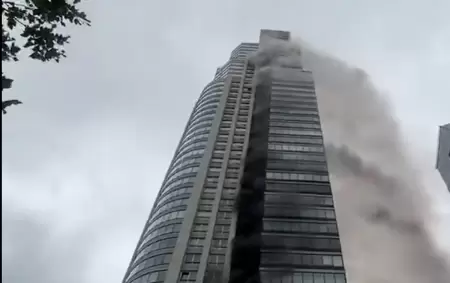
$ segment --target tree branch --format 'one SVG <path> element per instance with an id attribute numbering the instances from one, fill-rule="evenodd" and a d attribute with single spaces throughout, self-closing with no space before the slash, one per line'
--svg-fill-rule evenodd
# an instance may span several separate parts
<path id="1" fill-rule="evenodd" d="M 7 5 L 13 6 L 17 6 L 27 9 L 31 10 L 35 9 L 34 7 L 19 3 L 18 3 L 11 1 L 3 1 L 1 2 Z"/>
<path id="2" fill-rule="evenodd" d="M 27 25 L 20 21 L 17 17 L 13 17 L 13 18 L 16 22 L 20 24 L 24 27 L 27 27 Z"/>

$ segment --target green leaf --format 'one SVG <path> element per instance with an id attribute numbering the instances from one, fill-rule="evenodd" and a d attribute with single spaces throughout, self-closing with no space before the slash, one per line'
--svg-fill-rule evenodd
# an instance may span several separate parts
<path id="1" fill-rule="evenodd" d="M 13 105 L 17 105 L 22 104 L 22 102 L 18 100 L 9 100 L 5 101 L 2 101 L 2 110 L 3 114 L 4 114 L 8 113 L 6 112 L 6 108 L 11 106 Z"/>
<path id="2" fill-rule="evenodd" d="M 13 43 L 12 44 L 10 50 L 11 53 L 14 54 L 18 53 L 21 49 L 21 48 L 17 46 Z"/>
<path id="3" fill-rule="evenodd" d="M 2 73 L 2 92 L 4 88 L 5 89 L 8 89 L 12 87 L 12 84 L 13 80 L 8 78 L 6 78 Z"/>
<path id="4" fill-rule="evenodd" d="M 16 25 L 18 23 L 12 18 L 8 18 L 7 21 L 7 26 L 10 27 L 8 28 L 12 30 Z"/>
<path id="5" fill-rule="evenodd" d="M 66 57 L 64 46 L 69 43 L 70 36 L 58 33 L 60 28 L 70 24 L 75 25 L 91 25 L 85 13 L 77 9 L 77 5 L 81 0 L 2 0 L 2 61 L 18 61 L 18 54 L 24 49 L 28 49 L 30 58 L 44 62 L 52 61 L 59 62 L 64 57 Z M 2 72 L 2 90 L 11 88 L 13 80 L 4 76 Z M 4 108 L 22 103 L 17 100 L 2 101 L 2 107 L 3 113 L 7 113 Z M 17 34 L 21 37 L 18 41 L 9 34 Z M 20 47 L 16 44 L 20 41 Z"/>

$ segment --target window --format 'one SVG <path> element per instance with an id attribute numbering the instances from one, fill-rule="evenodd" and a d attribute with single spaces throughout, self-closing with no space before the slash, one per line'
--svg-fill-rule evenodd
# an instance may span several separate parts
<path id="1" fill-rule="evenodd" d="M 263 241 L 265 246 L 266 244 L 268 248 L 276 248 L 283 247 L 289 249 L 304 249 L 320 251 L 328 251 L 339 252 L 341 247 L 339 239 L 336 237 L 327 236 L 325 237 L 318 237 L 318 235 L 311 236 L 303 235 L 281 235 L 263 234 Z"/>
<path id="2" fill-rule="evenodd" d="M 198 170 L 198 166 L 192 166 L 178 171 L 174 173 L 172 173 L 172 175 L 167 177 L 164 183 L 167 184 L 171 182 L 173 180 L 184 175 L 192 173 L 196 173 Z"/>
<path id="3" fill-rule="evenodd" d="M 214 228 L 214 232 L 221 233 L 228 233 L 230 231 L 230 227 L 227 225 L 220 225 L 216 224 L 216 226 Z"/>
<path id="4" fill-rule="evenodd" d="M 204 217 L 206 216 L 198 216 L 198 213 L 197 216 L 195 218 L 194 223 L 197 224 L 208 224 L 209 222 L 210 217 L 208 216 Z"/>
<path id="5" fill-rule="evenodd" d="M 232 196 L 234 197 L 236 193 L 236 190 L 234 189 L 223 189 L 223 198 L 227 198 L 228 196 Z"/>
<path id="6" fill-rule="evenodd" d="M 302 218 L 309 218 L 328 219 L 335 220 L 335 215 L 334 210 L 330 209 L 322 208 L 324 209 L 306 207 L 302 206 L 286 206 L 281 210 L 278 205 L 274 205 L 270 206 L 266 206 L 265 211 L 265 216 L 276 217 L 288 217 L 291 215 L 296 215 Z"/>
<path id="7" fill-rule="evenodd" d="M 283 109 L 275 109 L 271 108 L 270 111 L 270 113 L 282 114 L 295 115 L 319 115 L 319 112 L 314 110 L 304 109 Z"/>
<path id="8" fill-rule="evenodd" d="M 345 275 L 342 273 L 337 273 L 315 272 L 317 273 L 303 272 L 275 274 L 271 272 L 262 272 L 261 276 L 262 280 L 262 283 L 323 283 L 346 283 Z"/>
<path id="9" fill-rule="evenodd" d="M 221 171 L 220 168 L 210 168 L 209 171 L 212 172 L 220 172 Z"/>
<path id="10" fill-rule="evenodd" d="M 211 193 L 209 193 L 203 192 L 202 195 L 202 199 L 209 200 L 213 201 L 215 198 L 215 192 Z"/>
<path id="11" fill-rule="evenodd" d="M 303 144 L 313 144 L 322 145 L 323 141 L 321 137 L 288 137 L 282 136 L 270 135 L 269 138 L 269 142 L 279 142 L 291 144 L 296 144 L 294 143 Z"/>
<path id="12" fill-rule="evenodd" d="M 326 194 L 331 195 L 331 188 L 329 184 L 322 183 L 304 182 L 299 181 L 294 183 L 276 183 L 266 182 L 266 191 L 276 192 L 297 193 L 303 193 L 322 194 Z"/>
<path id="13" fill-rule="evenodd" d="M 189 197 L 190 190 L 192 185 L 192 183 L 190 183 L 191 179 L 183 179 L 183 181 L 186 180 L 190 182 L 177 183 L 179 182 L 177 182 L 164 190 L 164 194 L 161 194 L 159 199 L 157 199 L 156 203 L 157 203 L 156 207 L 167 200 L 176 196 L 180 196 L 181 195 L 186 194 L 186 197 Z M 155 213 L 152 212 L 152 218 Z"/>
<path id="14" fill-rule="evenodd" d="M 235 188 L 238 184 L 238 183 L 237 179 L 233 178 L 225 178 L 224 183 L 224 187 L 231 188 Z"/>
<path id="15" fill-rule="evenodd" d="M 320 118 L 317 116 L 307 116 L 293 115 L 289 115 L 278 113 L 272 113 L 270 116 L 270 120 L 273 121 L 277 120 L 280 121 L 288 121 L 292 123 L 295 122 L 299 121 L 308 122 L 316 122 L 318 125 L 320 121 Z"/>
<path id="16" fill-rule="evenodd" d="M 208 212 L 204 214 L 206 215 L 202 215 L 204 216 L 210 216 L 210 214 L 212 210 L 212 205 L 207 204 L 209 205 L 200 204 L 198 207 L 199 212 L 198 213 L 198 214 L 196 215 L 201 216 L 200 212 Z"/>
<path id="17" fill-rule="evenodd" d="M 130 282 L 131 283 L 149 283 L 160 282 L 164 281 L 166 274 L 166 272 L 164 271 L 159 271 L 157 272 L 153 272 L 137 278 Z M 131 276 L 128 276 L 127 281 Z"/>
<path id="18" fill-rule="evenodd" d="M 210 263 L 207 267 L 206 270 L 204 280 L 203 282 L 207 283 L 212 282 L 210 283 L 222 282 L 221 277 L 223 269 L 223 263 L 222 265 Z"/>
<path id="19" fill-rule="evenodd" d="M 220 162 L 211 162 L 210 165 L 210 169 L 215 168 L 216 168 L 220 169 L 222 165 L 222 163 Z"/>
<path id="20" fill-rule="evenodd" d="M 218 249 L 226 248 L 228 244 L 228 241 L 224 239 L 216 239 L 212 240 L 212 247 Z"/>
<path id="21" fill-rule="evenodd" d="M 321 195 L 301 194 L 297 193 L 280 193 L 282 192 L 276 193 L 266 192 L 264 197 L 266 204 L 288 204 L 292 205 L 301 204 L 305 205 L 324 206 L 333 206 L 333 200 L 331 195 L 327 196 Z"/>
<path id="22" fill-rule="evenodd" d="M 208 229 L 208 225 L 204 224 L 195 224 L 193 230 L 195 232 L 206 232 Z"/>
<path id="23" fill-rule="evenodd" d="M 208 178 L 206 179 L 207 185 L 207 186 L 212 187 L 214 186 L 215 188 L 215 184 L 216 186 L 218 182 L 217 178 Z"/>
<path id="24" fill-rule="evenodd" d="M 231 159 L 230 159 L 228 163 L 230 165 L 228 166 L 240 167 L 241 162 L 239 161 L 241 160 Z"/>
<path id="25" fill-rule="evenodd" d="M 284 121 L 271 121 L 269 126 L 272 128 L 286 129 L 290 129 L 293 128 L 297 130 L 302 130 L 315 129 L 320 130 L 321 128 L 320 124 L 310 123 L 303 123 L 298 121 L 294 122 Z"/>
<path id="26" fill-rule="evenodd" d="M 171 256 L 170 254 L 161 254 L 163 255 L 158 255 L 150 257 L 142 261 L 137 265 L 133 268 L 128 277 L 130 277 L 142 270 L 149 267 L 156 266 L 169 263 Z M 155 275 L 155 280 L 159 276 Z M 151 281 L 154 282 L 156 281 Z"/>
<path id="27" fill-rule="evenodd" d="M 299 171 L 305 173 L 316 174 L 314 173 L 323 174 L 327 174 L 328 172 L 326 162 L 308 161 L 284 160 L 269 160 L 267 163 L 267 170 L 272 171 Z"/>
<path id="28" fill-rule="evenodd" d="M 189 241 L 189 246 L 198 247 L 203 247 L 205 238 L 190 238 Z"/>
<path id="29" fill-rule="evenodd" d="M 214 194 L 216 192 L 216 188 L 205 188 L 203 191 L 203 193 L 210 194 Z"/>
<path id="30" fill-rule="evenodd" d="M 328 175 L 307 174 L 297 173 L 291 173 L 271 172 L 267 172 L 265 176 L 269 179 L 282 180 L 288 180 L 297 181 L 295 180 L 302 181 L 302 180 L 309 181 L 316 181 L 325 182 L 329 181 L 329 179 Z"/>
<path id="31" fill-rule="evenodd" d="M 176 241 L 177 238 L 159 239 L 155 238 L 157 239 L 153 239 L 153 241 L 154 242 L 149 245 L 148 245 L 137 254 L 133 261 L 134 262 L 133 264 L 137 262 L 144 256 L 151 252 L 153 252 L 159 249 L 171 248 L 175 247 Z M 141 244 L 139 248 L 143 247 L 142 246 Z M 156 240 L 158 241 L 154 241 L 154 240 Z"/>
<path id="32" fill-rule="evenodd" d="M 156 211 L 155 209 L 152 213 L 152 215 L 158 215 L 158 214 L 175 207 L 185 205 L 187 201 L 187 199 L 177 199 L 179 200 L 174 200 L 166 203 L 162 205 L 158 205 Z"/>
<path id="33" fill-rule="evenodd" d="M 202 196 L 202 199 L 200 201 L 200 205 L 212 205 L 214 202 L 214 200 L 210 199 L 204 199 Z"/>
<path id="34" fill-rule="evenodd" d="M 225 150 L 226 149 L 226 145 L 224 145 L 216 144 L 214 148 L 216 151 L 221 150 Z"/>
<path id="35" fill-rule="evenodd" d="M 226 178 L 238 178 L 239 174 L 239 172 L 227 171 L 226 176 Z"/>
<path id="36" fill-rule="evenodd" d="M 301 104 L 303 105 L 307 103 L 308 104 L 313 104 L 317 105 L 317 100 L 315 96 L 310 94 L 298 94 L 294 96 L 288 94 L 280 93 L 274 92 L 276 93 L 272 93 L 271 100 L 272 103 L 277 104 Z"/>
<path id="37" fill-rule="evenodd" d="M 189 158 L 184 158 L 176 160 L 171 167 L 168 174 L 167 174 L 168 176 L 172 174 L 180 169 L 182 169 L 188 165 L 194 164 L 195 163 L 199 163 L 194 166 L 198 166 L 201 159 L 202 158 L 196 157 L 187 157 Z"/>
<path id="38" fill-rule="evenodd" d="M 208 172 L 207 177 L 210 178 L 218 178 L 220 176 L 220 172 L 216 172 L 212 171 L 214 172 Z"/>
<path id="39" fill-rule="evenodd" d="M 187 263 L 199 263 L 201 258 L 201 254 L 186 253 L 184 262 Z"/>
<path id="40" fill-rule="evenodd" d="M 156 218 L 152 220 L 151 224 L 147 227 L 147 231 L 159 224 L 166 221 L 179 218 L 183 218 L 185 213 L 185 211 L 175 211 L 177 212 L 172 212 L 164 215 L 160 215 Z"/>
<path id="41" fill-rule="evenodd" d="M 290 152 L 277 152 L 269 151 L 268 154 L 268 158 L 272 160 L 293 160 L 310 161 L 314 161 L 325 162 L 326 160 L 325 156 L 323 155 L 309 154 Z"/>
<path id="42" fill-rule="evenodd" d="M 140 242 L 139 249 L 148 242 L 154 238 L 160 235 L 177 232 L 179 232 L 181 227 L 181 224 L 169 224 L 167 225 L 161 226 L 156 228 L 150 233 L 146 235 L 144 239 Z"/>
<path id="43" fill-rule="evenodd" d="M 232 144 L 231 149 L 233 150 L 242 151 L 243 149 L 243 144 L 242 144 L 234 143 L 236 144 Z"/>
<path id="44" fill-rule="evenodd" d="M 180 274 L 180 282 L 194 282 L 196 280 L 197 272 L 191 271 L 182 271 Z"/>
<path id="45" fill-rule="evenodd" d="M 239 127 L 235 129 L 235 133 L 237 136 L 241 136 L 245 135 L 246 131 L 246 128 L 244 127 Z"/>
<path id="46" fill-rule="evenodd" d="M 320 153 L 324 152 L 324 149 L 322 145 L 314 146 L 299 145 L 289 144 L 283 144 L 269 143 L 268 148 L 268 149 L 272 150 L 283 151 L 290 151 L 307 152 Z"/>
<path id="47" fill-rule="evenodd" d="M 223 199 L 221 200 L 220 201 L 220 206 L 228 206 L 232 207 L 234 205 L 234 201 L 232 200 L 227 200 Z"/>
<path id="48" fill-rule="evenodd" d="M 264 231 L 272 232 L 293 233 L 301 233 L 328 234 L 332 234 L 337 235 L 337 223 L 319 222 L 311 221 L 307 222 L 306 220 L 300 221 L 283 221 L 271 220 L 264 222 Z"/>
<path id="49" fill-rule="evenodd" d="M 304 136 L 302 135 L 317 136 L 322 136 L 322 135 L 321 131 L 309 130 L 300 130 L 290 129 L 274 128 L 270 128 L 269 131 L 269 133 L 274 134 L 293 135 Z"/>
<path id="50" fill-rule="evenodd" d="M 210 255 L 208 259 L 208 263 L 213 264 L 224 264 L 225 260 L 225 256 L 223 255 Z"/>
<path id="51" fill-rule="evenodd" d="M 230 219 L 232 218 L 232 214 L 229 212 L 219 212 L 218 214 L 218 218 L 221 219 Z"/>

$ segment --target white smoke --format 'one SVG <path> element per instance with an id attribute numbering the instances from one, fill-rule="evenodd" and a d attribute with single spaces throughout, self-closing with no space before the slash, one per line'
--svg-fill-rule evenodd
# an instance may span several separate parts
<path id="1" fill-rule="evenodd" d="M 324 134 L 327 145 L 327 152 L 342 241 L 344 257 L 349 283 L 450 283 L 450 272 L 441 254 L 430 239 L 426 225 L 429 216 L 430 204 L 424 190 L 423 179 L 418 171 L 412 166 L 411 158 L 406 151 L 399 127 L 386 97 L 378 91 L 364 71 L 347 65 L 343 62 L 321 53 L 303 43 L 294 43 L 272 39 L 252 60 L 258 65 L 278 68 L 291 61 L 298 66 L 301 49 L 301 60 L 305 68 L 313 72 Z"/>

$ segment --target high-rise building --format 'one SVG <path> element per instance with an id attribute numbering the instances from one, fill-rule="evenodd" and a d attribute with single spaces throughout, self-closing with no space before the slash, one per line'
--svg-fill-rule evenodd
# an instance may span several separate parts
<path id="1" fill-rule="evenodd" d="M 450 189 L 450 123 L 440 127 L 439 136 L 439 141 L 437 157 L 437 166 L 436 166 L 448 188 Z"/>
<path id="2" fill-rule="evenodd" d="M 180 282 L 213 283 L 287 282 L 292 283 L 346 283 L 337 224 L 324 150 L 321 127 L 312 74 L 300 66 L 298 59 L 291 65 L 287 59 L 269 71 L 248 58 L 275 39 L 286 41 L 290 38 L 289 32 L 262 30 L 259 43 L 242 43 L 232 51 L 229 61 L 217 70 L 215 77 L 204 89 L 193 110 L 143 231 L 124 279 L 123 283 L 176 283 Z"/>

